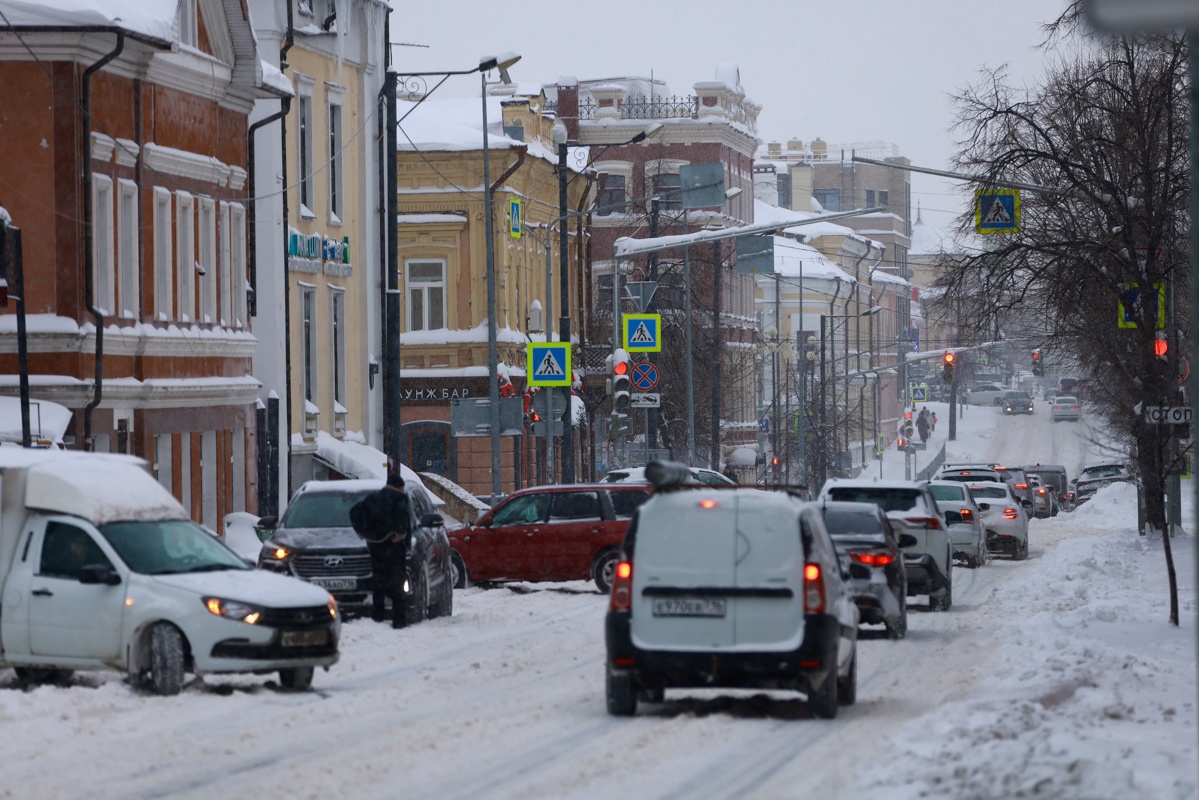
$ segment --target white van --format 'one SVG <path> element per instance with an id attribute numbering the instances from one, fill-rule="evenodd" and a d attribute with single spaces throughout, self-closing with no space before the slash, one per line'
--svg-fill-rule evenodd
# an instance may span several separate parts
<path id="1" fill-rule="evenodd" d="M 277 672 L 285 688 L 308 689 L 315 667 L 328 667 L 337 661 L 340 624 L 338 607 L 326 591 L 296 579 L 249 568 L 235 553 L 188 519 L 183 507 L 146 471 L 146 462 L 131 456 L 0 447 L 0 666 L 14 667 L 25 680 L 61 680 L 73 670 L 107 669 L 127 672 L 134 684 L 164 695 L 180 692 L 185 673 Z"/>
<path id="2" fill-rule="evenodd" d="M 638 699 L 661 703 L 666 688 L 725 687 L 792 689 L 805 692 L 816 716 L 835 717 L 837 705 L 855 702 L 858 610 L 846 588 L 835 548 L 816 510 L 784 492 L 702 486 L 658 491 L 638 510 L 626 536 L 607 615 L 607 705 L 613 715 L 635 714 Z"/>

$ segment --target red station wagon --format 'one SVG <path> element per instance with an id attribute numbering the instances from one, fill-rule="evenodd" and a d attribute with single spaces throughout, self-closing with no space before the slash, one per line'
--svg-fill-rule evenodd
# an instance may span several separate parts
<path id="1" fill-rule="evenodd" d="M 601 592 L 609 593 L 619 555 L 619 550 L 634 511 L 650 497 L 650 487 L 641 485 L 605 484 L 538 486 L 513 493 L 473 525 L 447 532 L 451 544 L 455 587 L 464 588 L 468 582 L 512 580 L 533 581 L 593 580 Z"/>

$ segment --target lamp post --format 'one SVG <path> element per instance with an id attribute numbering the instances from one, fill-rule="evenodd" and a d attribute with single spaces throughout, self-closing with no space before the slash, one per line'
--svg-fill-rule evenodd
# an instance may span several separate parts
<path id="1" fill-rule="evenodd" d="M 525 231 L 542 245 L 546 253 L 545 275 L 546 298 L 544 312 L 544 331 L 547 343 L 551 342 L 553 333 L 552 298 L 552 252 L 549 233 L 552 223 L 547 229 L 547 237 L 543 239 L 535 233 L 529 223 L 525 223 Z M 545 396 L 545 418 L 546 429 L 545 456 L 547 483 L 553 484 L 554 462 L 553 431 L 554 427 L 552 394 L 555 387 L 546 387 Z M 567 417 L 571 409 L 569 389 L 567 395 Z"/>
<path id="2" fill-rule="evenodd" d="M 821 314 L 821 342 L 820 346 L 821 368 L 821 392 L 822 396 L 821 409 L 825 406 L 824 399 L 826 382 L 835 387 L 836 381 L 836 363 L 835 340 L 836 320 L 846 320 L 871 316 L 883 310 L 882 306 L 875 305 L 864 311 L 854 314 Z M 844 395 L 846 406 L 846 415 L 847 427 L 846 432 L 848 453 L 848 434 L 850 374 L 848 368 L 848 351 L 849 341 L 846 335 L 845 356 L 846 362 Z M 826 351 L 824 346 L 826 318 L 834 321 L 828 325 L 828 338 L 834 340 L 829 343 L 832 366 L 830 379 L 826 381 L 825 372 Z M 832 427 L 835 428 L 837 418 L 835 389 L 833 395 Z M 835 432 L 833 439 L 834 447 L 837 442 Z M 826 452 L 825 464 L 827 470 L 828 457 Z"/>
<path id="3" fill-rule="evenodd" d="M 567 224 L 571 216 L 581 216 L 578 212 L 572 214 L 569 209 L 567 164 L 568 152 L 568 130 L 560 118 L 552 127 L 552 139 L 557 148 L 559 192 L 559 217 L 557 221 L 561 226 L 560 235 L 560 292 L 562 311 L 559 327 L 560 340 L 571 346 L 569 263 L 569 246 Z M 567 398 L 568 406 L 563 428 L 563 450 L 562 479 L 564 483 L 573 483 L 575 479 L 575 464 L 573 440 L 574 419 L 573 402 L 568 391 Z M 609 145 L 588 160 L 587 166 L 610 147 L 631 145 L 641 142 L 662 128 L 662 123 L 653 123 L 627 141 Z M 613 348 L 617 347 L 614 334 Z"/>

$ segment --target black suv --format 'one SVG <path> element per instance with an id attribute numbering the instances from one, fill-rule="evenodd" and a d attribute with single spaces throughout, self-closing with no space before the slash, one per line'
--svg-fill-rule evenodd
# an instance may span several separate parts
<path id="1" fill-rule="evenodd" d="M 1033 398 L 1030 393 L 1023 391 L 1008 391 L 1003 395 L 1002 402 L 1003 414 L 1034 414 Z"/>
<path id="2" fill-rule="evenodd" d="M 265 517 L 258 526 L 270 532 L 258 559 L 258 567 L 295 576 L 328 590 L 347 614 L 362 613 L 370 610 L 373 585 L 371 562 L 366 544 L 354 531 L 349 520 L 350 507 L 384 486 L 384 480 L 345 480 L 337 481 L 308 481 L 296 491 L 281 518 Z M 405 488 L 410 501 L 412 543 L 408 558 L 408 579 L 406 583 L 406 619 L 410 624 L 426 618 L 452 615 L 453 589 L 451 550 L 446 534 L 444 517 L 437 511 L 432 495 L 415 480 L 407 480 Z"/>

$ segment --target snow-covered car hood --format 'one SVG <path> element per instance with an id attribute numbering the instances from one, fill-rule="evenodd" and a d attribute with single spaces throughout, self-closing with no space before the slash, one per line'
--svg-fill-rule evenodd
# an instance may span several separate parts
<path id="1" fill-rule="evenodd" d="M 337 549 L 341 550 L 357 548 L 366 549 L 366 542 L 356 534 L 352 528 L 279 528 L 272 532 L 267 542 L 298 550 L 323 549 Z"/>
<path id="2" fill-rule="evenodd" d="M 251 569 L 233 569 L 220 571 L 147 576 L 155 582 L 194 593 L 198 596 L 214 596 L 273 608 L 306 607 L 324 605 L 329 602 L 330 597 L 327 591 L 298 579 L 263 570 Z"/>

